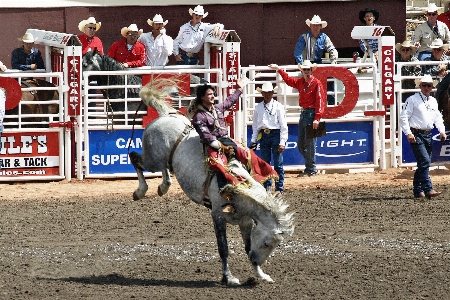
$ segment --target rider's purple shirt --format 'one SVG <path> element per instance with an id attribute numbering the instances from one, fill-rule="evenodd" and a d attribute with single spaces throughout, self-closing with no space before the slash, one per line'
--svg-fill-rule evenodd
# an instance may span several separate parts
<path id="1" fill-rule="evenodd" d="M 194 116 L 192 122 L 196 130 L 200 137 L 202 142 L 208 145 L 219 137 L 223 136 L 228 135 L 228 130 L 225 125 L 224 120 L 224 112 L 231 107 L 238 101 L 240 96 L 242 93 L 238 88 L 233 94 L 226 98 L 226 100 L 221 103 L 217 104 L 213 106 L 217 113 L 217 117 L 221 128 L 216 128 L 214 118 L 209 114 L 204 111 L 199 109 Z"/>

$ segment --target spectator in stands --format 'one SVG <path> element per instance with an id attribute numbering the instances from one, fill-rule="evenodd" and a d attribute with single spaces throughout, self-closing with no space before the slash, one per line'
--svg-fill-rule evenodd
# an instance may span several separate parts
<path id="1" fill-rule="evenodd" d="M 22 38 L 18 38 L 18 40 L 23 42 L 23 46 L 19 48 L 13 49 L 11 56 L 11 63 L 12 69 L 15 69 L 23 71 L 28 70 L 45 69 L 44 62 L 41 53 L 38 49 L 34 47 L 34 43 L 38 38 L 34 38 L 32 34 L 27 32 Z"/>
<path id="2" fill-rule="evenodd" d="M 422 198 L 426 197 L 431 198 L 442 194 L 434 190 L 429 175 L 429 169 L 431 162 L 433 138 L 431 131 L 435 125 L 438 130 L 441 141 L 445 141 L 446 137 L 445 128 L 442 116 L 438 108 L 438 104 L 435 98 L 430 95 L 434 85 L 434 81 L 430 75 L 424 75 L 421 79 L 417 80 L 421 91 L 408 98 L 403 106 L 400 116 L 400 124 L 403 132 L 406 136 L 417 162 L 417 168 L 414 175 L 413 184 L 413 193 L 416 198 Z"/>
<path id="3" fill-rule="evenodd" d="M 256 90 L 263 95 L 263 101 L 256 105 L 253 116 L 253 120 L 252 129 L 253 131 L 250 144 L 250 149 L 256 149 L 258 139 L 260 144 L 260 157 L 269 164 L 270 164 L 273 157 L 273 166 L 278 175 L 278 181 L 275 181 L 275 191 L 279 191 L 282 195 L 284 192 L 284 175 L 283 154 L 288 137 L 288 127 L 286 119 L 286 110 L 284 105 L 273 99 L 275 90 L 271 82 L 268 81 L 263 83 L 262 87 Z M 263 184 L 267 191 L 272 190 L 272 180 L 270 179 Z"/>
<path id="4" fill-rule="evenodd" d="M 446 24 L 449 29 L 450 29 L 450 1 L 448 0 L 444 0 L 443 3 L 443 5 L 447 7 L 447 9 L 445 12 L 438 15 L 437 20 Z"/>
<path id="5" fill-rule="evenodd" d="M 438 8 L 434 3 L 430 3 L 427 8 L 424 12 L 427 17 L 427 21 L 423 23 L 416 28 L 412 37 L 411 41 L 418 49 L 418 58 L 421 62 L 432 56 L 432 49 L 428 46 L 436 39 L 440 39 L 445 42 L 448 42 L 450 38 L 450 33 L 449 29 L 446 24 L 437 20 L 438 14 Z"/>
<path id="6" fill-rule="evenodd" d="M 423 74 L 428 74 L 434 77 L 438 76 L 443 77 L 447 74 L 450 69 L 450 58 L 443 52 L 448 50 L 449 46 L 448 44 L 444 44 L 441 39 L 435 39 L 429 46 L 430 49 L 432 49 L 432 56 L 424 60 L 427 61 L 442 61 L 442 63 L 435 65 L 429 65 L 423 66 Z"/>
<path id="7" fill-rule="evenodd" d="M 82 44 L 82 55 L 89 51 L 94 51 L 96 48 L 99 54 L 104 54 L 103 46 L 102 42 L 96 35 L 97 31 L 101 28 L 101 22 L 96 22 L 96 19 L 93 17 L 89 17 L 89 18 L 80 22 L 78 26 L 79 30 L 84 33 L 77 36 Z"/>
<path id="8" fill-rule="evenodd" d="M 121 34 L 124 38 L 118 41 L 114 42 L 108 52 L 108 56 L 116 60 L 122 64 L 125 68 L 129 68 L 140 67 L 145 66 L 146 62 L 145 46 L 138 41 L 138 37 L 142 34 L 142 29 L 138 30 L 137 24 L 132 24 L 127 27 L 123 27 L 121 30 Z"/>
<path id="9" fill-rule="evenodd" d="M 165 27 L 168 21 L 163 21 L 161 14 L 156 14 L 152 20 L 148 19 L 147 23 L 153 28 L 151 32 L 144 33 L 139 37 L 138 41 L 142 43 L 145 47 L 146 51 L 146 66 L 163 66 L 167 65 L 169 59 L 168 58 L 173 52 L 173 40 L 170 36 L 166 35 Z"/>
<path id="10" fill-rule="evenodd" d="M 296 88 L 299 92 L 299 104 L 303 109 L 300 115 L 298 127 L 298 139 L 297 143 L 298 149 L 301 154 L 305 159 L 305 168 L 304 173 L 298 175 L 315 176 L 318 172 L 316 166 L 316 144 L 317 138 L 307 138 L 306 129 L 309 125 L 315 130 L 319 128 L 319 123 L 323 115 L 324 110 L 326 106 L 326 97 L 321 81 L 312 75 L 317 66 L 308 60 L 304 60 L 303 64 L 299 64 L 299 68 L 302 72 L 302 78 L 294 78 L 290 76 L 276 64 L 271 64 L 268 66 L 272 69 L 277 70 L 287 85 Z"/>
<path id="11" fill-rule="evenodd" d="M 363 53 L 367 53 L 367 57 L 372 57 L 374 62 L 378 60 L 378 39 L 363 39 L 365 40 L 360 39 L 359 42 L 360 47 Z M 370 8 L 366 8 L 366 9 L 359 12 L 359 19 L 364 25 L 369 26 L 380 26 L 375 23 L 379 18 L 379 14 L 378 10 Z"/>
<path id="12" fill-rule="evenodd" d="M 307 19 L 306 24 L 310 27 L 310 31 L 304 33 L 299 37 L 294 50 L 294 57 L 296 61 L 296 64 L 302 64 L 304 59 L 309 60 L 313 63 L 322 63 L 322 59 L 324 52 L 329 53 L 330 58 L 332 63 L 336 63 L 338 57 L 338 53 L 331 40 L 325 33 L 320 31 L 327 26 L 327 22 L 322 20 L 318 15 L 314 15 L 311 20 Z"/>
<path id="13" fill-rule="evenodd" d="M 395 57 L 395 62 L 413 62 L 418 61 L 417 57 L 411 55 L 415 52 L 416 48 L 409 40 L 406 40 L 402 43 L 396 43 L 396 49 L 398 53 Z M 422 74 L 422 69 L 420 65 L 408 65 L 401 68 L 401 76 L 415 76 L 420 77 Z M 403 79 L 401 85 L 403 89 L 415 89 L 415 84 L 414 79 Z M 402 100 L 403 102 L 414 93 L 402 93 Z"/>
<path id="14" fill-rule="evenodd" d="M 322 20 L 318 15 L 314 15 L 311 20 L 307 19 L 306 24 L 310 27 L 310 31 L 301 35 L 300 36 L 296 44 L 294 51 L 294 57 L 296 61 L 296 64 L 302 64 L 304 60 L 309 60 L 313 63 L 322 63 L 322 59 L 324 52 L 329 53 L 330 59 L 332 64 L 337 64 L 338 52 L 330 39 L 326 34 L 320 31 L 327 26 L 327 22 Z M 334 95 L 327 95 L 327 101 L 329 105 L 336 105 Z M 334 83 L 330 81 L 327 84 L 328 91 L 334 91 Z"/>
<path id="15" fill-rule="evenodd" d="M 199 64 L 199 58 L 198 54 L 201 50 L 207 36 L 212 31 L 213 36 L 217 37 L 219 35 L 219 31 L 223 29 L 223 25 L 219 23 L 213 24 L 207 23 L 203 23 L 202 19 L 207 17 L 208 12 L 204 12 L 203 6 L 199 5 L 193 9 L 189 9 L 189 12 L 193 19 L 181 26 L 178 34 L 174 42 L 174 47 L 173 52 L 178 65 L 195 65 Z"/>

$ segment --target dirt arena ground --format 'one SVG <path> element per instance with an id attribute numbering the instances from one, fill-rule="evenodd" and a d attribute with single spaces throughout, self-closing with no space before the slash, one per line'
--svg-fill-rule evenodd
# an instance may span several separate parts
<path id="1" fill-rule="evenodd" d="M 142 201 L 132 201 L 132 193 L 137 186 L 137 180 L 97 180 L 0 184 L 0 299 L 316 299 L 448 299 L 450 292 L 450 170 L 433 170 L 431 174 L 435 189 L 444 193 L 439 197 L 431 200 L 414 200 L 411 189 L 413 170 L 396 169 L 371 173 L 353 174 L 324 174 L 310 178 L 296 178 L 296 174 L 287 174 L 285 198 L 296 213 L 296 228 L 294 234 L 280 245 L 263 269 L 276 281 L 272 284 L 256 282 L 244 251 L 237 227 L 229 227 L 228 237 L 231 247 L 230 266 L 233 274 L 241 280 L 242 286 L 233 288 L 221 285 L 221 266 L 217 251 L 212 223 L 208 210 L 189 201 L 175 182 L 168 194 L 161 198 L 156 195 L 156 187 L 160 179 L 149 179 L 150 190 Z"/>

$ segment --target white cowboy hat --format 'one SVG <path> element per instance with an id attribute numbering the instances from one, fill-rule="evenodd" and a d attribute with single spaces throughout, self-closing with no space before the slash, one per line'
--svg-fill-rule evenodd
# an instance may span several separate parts
<path id="1" fill-rule="evenodd" d="M 262 92 L 272 92 L 276 93 L 278 87 L 273 88 L 273 86 L 271 82 L 267 81 L 265 82 L 264 82 L 261 88 L 258 87 L 256 88 L 257 92 L 261 93 L 262 95 Z"/>
<path id="2" fill-rule="evenodd" d="M 413 52 L 418 48 L 412 44 L 409 40 L 405 40 L 404 42 L 400 44 L 401 43 L 397 43 L 395 47 L 398 52 L 401 53 L 401 49 L 404 48 L 411 48 L 412 52 Z"/>
<path id="3" fill-rule="evenodd" d="M 208 14 L 208 12 L 205 13 L 203 7 L 204 6 L 198 5 L 194 8 L 194 10 L 193 11 L 190 7 L 189 12 L 189 13 L 192 17 L 192 14 L 194 14 L 202 16 L 202 18 L 206 18 Z"/>
<path id="4" fill-rule="evenodd" d="M 422 10 L 424 14 L 427 14 L 429 12 L 437 12 L 438 15 L 442 13 L 442 11 L 437 7 L 435 3 L 429 3 L 428 7 L 424 10 Z"/>
<path id="5" fill-rule="evenodd" d="M 322 21 L 320 17 L 318 15 L 314 15 L 312 19 L 311 20 L 307 19 L 306 22 L 306 24 L 310 27 L 311 24 L 321 24 L 323 29 L 324 28 L 327 26 L 327 22 L 326 21 Z"/>
<path id="6" fill-rule="evenodd" d="M 437 49 L 438 48 L 443 48 L 444 50 L 448 50 L 449 46 L 448 44 L 444 44 L 442 40 L 440 39 L 436 39 L 434 40 L 433 40 L 431 45 L 428 45 L 428 47 Z"/>
<path id="7" fill-rule="evenodd" d="M 438 81 L 432 79 L 431 75 L 427 74 L 425 75 L 419 79 L 415 79 L 415 83 L 416 87 L 419 87 L 421 83 L 429 83 L 433 84 L 434 88 L 438 83 Z"/>
<path id="8" fill-rule="evenodd" d="M 156 14 L 153 18 L 153 20 L 148 19 L 147 22 L 149 25 L 153 27 L 153 24 L 156 23 L 162 23 L 164 27 L 168 22 L 168 20 L 164 21 L 163 20 L 162 16 L 160 14 Z"/>
<path id="9" fill-rule="evenodd" d="M 131 24 L 131 25 L 127 27 L 123 27 L 121 30 L 121 34 L 123 37 L 127 37 L 128 32 L 137 32 L 138 36 L 140 36 L 142 34 L 143 30 L 138 28 L 136 24 Z"/>
<path id="10" fill-rule="evenodd" d="M 19 41 L 22 41 L 26 43 L 34 43 L 37 39 L 38 41 L 38 37 L 34 38 L 32 34 L 27 32 L 26 32 L 22 38 L 18 38 Z"/>
<path id="11" fill-rule="evenodd" d="M 303 64 L 298 64 L 298 68 L 301 70 L 306 68 L 310 68 L 313 72 L 317 67 L 317 64 L 312 64 L 310 60 L 304 60 Z"/>
<path id="12" fill-rule="evenodd" d="M 78 27 L 81 32 L 84 32 L 84 29 L 86 25 L 91 24 L 95 24 L 96 26 L 96 31 L 98 31 L 99 30 L 101 26 L 101 22 L 96 22 L 96 19 L 93 17 L 89 17 L 88 19 L 84 20 L 83 20 L 79 23 Z"/>

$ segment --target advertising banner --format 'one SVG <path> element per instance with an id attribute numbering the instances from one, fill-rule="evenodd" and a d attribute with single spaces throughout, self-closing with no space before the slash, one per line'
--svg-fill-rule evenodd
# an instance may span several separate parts
<path id="1" fill-rule="evenodd" d="M 316 164 L 335 164 L 358 163 L 373 163 L 373 150 L 374 146 L 373 135 L 373 122 L 347 122 L 345 123 L 326 123 L 326 136 L 317 138 L 316 159 Z M 297 140 L 298 124 L 288 124 L 288 131 L 289 131 L 287 144 L 283 155 L 284 165 L 304 165 L 304 159 L 297 149 Z M 248 146 L 250 143 L 252 131 L 251 126 L 248 126 Z M 255 152 L 259 155 L 259 149 Z"/>
<path id="2" fill-rule="evenodd" d="M 36 132 L 14 133 L 4 132 L 0 138 L 0 178 L 5 176 L 12 177 L 17 177 L 50 176 L 60 175 L 60 143 L 59 132 Z"/>
<path id="3" fill-rule="evenodd" d="M 432 155 L 431 162 L 450 162 L 450 141 L 440 142 L 440 136 L 439 132 L 435 127 L 432 131 L 432 138 L 433 142 L 432 149 Z M 414 156 L 408 141 L 405 134 L 401 133 L 402 143 L 402 162 L 406 163 L 417 162 Z M 448 130 L 446 134 L 449 134 Z"/>

